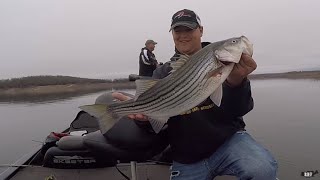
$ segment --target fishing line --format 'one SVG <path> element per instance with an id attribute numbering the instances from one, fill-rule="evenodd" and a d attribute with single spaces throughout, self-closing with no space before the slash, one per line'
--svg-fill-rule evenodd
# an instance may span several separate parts
<path id="1" fill-rule="evenodd" d="M 43 144 L 45 143 L 42 141 L 33 140 L 31 141 L 36 142 L 42 145 Z"/>
<path id="2" fill-rule="evenodd" d="M 115 167 L 120 174 L 125 178 L 128 180 L 130 180 L 130 178 L 126 175 L 118 168 L 118 164 L 116 164 Z"/>

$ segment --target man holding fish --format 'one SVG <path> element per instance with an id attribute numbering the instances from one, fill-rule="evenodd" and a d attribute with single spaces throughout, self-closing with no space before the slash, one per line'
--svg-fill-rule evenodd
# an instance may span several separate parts
<path id="1" fill-rule="evenodd" d="M 247 38 L 243 36 L 213 43 L 201 43 L 203 28 L 199 17 L 191 10 L 183 9 L 173 14 L 170 30 L 172 34 L 176 49 L 176 53 L 172 61 L 166 63 L 154 71 L 153 76 L 154 80 L 143 80 L 137 81 L 137 92 L 134 100 L 119 93 L 113 93 L 113 97 L 122 101 L 109 106 L 103 105 L 83 106 L 82 109 L 99 118 L 102 133 L 110 129 L 120 116 L 126 116 L 139 121 L 139 126 L 151 126 L 156 133 L 163 128 L 167 128 L 169 141 L 172 153 L 173 163 L 171 174 L 171 180 L 210 180 L 217 176 L 226 175 L 235 176 L 242 180 L 246 179 L 267 180 L 276 179 L 277 163 L 271 154 L 245 131 L 245 124 L 242 117 L 253 109 L 253 101 L 250 84 L 247 75 L 254 71 L 257 66 L 252 57 L 252 45 Z"/>

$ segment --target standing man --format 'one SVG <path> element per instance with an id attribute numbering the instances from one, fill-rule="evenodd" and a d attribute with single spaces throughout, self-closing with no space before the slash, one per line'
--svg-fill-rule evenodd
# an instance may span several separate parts
<path id="1" fill-rule="evenodd" d="M 158 64 L 158 63 L 155 56 L 152 52 L 155 48 L 156 42 L 152 40 L 147 40 L 145 43 L 145 47 L 141 49 L 141 52 L 139 58 L 139 76 L 147 76 L 151 77 L 153 74 L 153 72 L 156 68 Z"/>
<path id="2" fill-rule="evenodd" d="M 277 163 L 271 153 L 259 143 L 252 138 L 250 134 L 246 131 L 243 116 L 253 109 L 253 99 L 251 95 L 251 86 L 247 76 L 255 70 L 257 66 L 254 60 L 248 54 L 242 54 L 240 62 L 236 64 L 227 79 L 223 84 L 223 97 L 220 106 L 216 106 L 209 98 L 197 106 L 202 111 L 196 111 L 189 114 L 182 114 L 170 118 L 167 123 L 168 139 L 171 148 L 173 160 L 173 165 L 171 171 L 171 180 L 211 180 L 215 177 L 221 175 L 230 175 L 238 177 L 241 180 L 276 180 L 277 167 Z M 176 50 L 175 59 L 178 58 L 179 54 L 183 54 L 191 56 L 210 43 L 201 42 L 201 38 L 203 34 L 203 27 L 199 17 L 191 10 L 184 9 L 175 13 L 172 17 L 170 31 L 171 31 Z M 163 65 L 158 67 L 153 73 L 153 77 L 157 79 L 166 77 L 172 69 L 169 61 Z M 128 117 L 140 121 L 140 126 L 149 127 L 148 117 L 141 114 L 133 114 Z M 119 93 L 114 93 L 113 96 L 120 100 L 126 100 L 130 98 Z"/>

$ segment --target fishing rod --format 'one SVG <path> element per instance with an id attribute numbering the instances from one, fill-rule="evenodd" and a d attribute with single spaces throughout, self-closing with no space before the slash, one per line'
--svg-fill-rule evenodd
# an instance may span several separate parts
<path id="1" fill-rule="evenodd" d="M 34 165 L 22 165 L 8 164 L 0 164 L 0 168 L 3 167 L 8 167 L 6 168 L 13 167 L 42 167 L 44 166 Z"/>

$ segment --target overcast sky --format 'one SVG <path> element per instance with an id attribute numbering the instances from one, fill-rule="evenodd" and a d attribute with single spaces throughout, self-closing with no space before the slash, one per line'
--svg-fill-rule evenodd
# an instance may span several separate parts
<path id="1" fill-rule="evenodd" d="M 320 68 L 320 19 L 320 0 L 198 0 L 126 0 L 0 0 L 0 79 L 36 75 L 65 75 L 96 78 L 125 77 L 131 73 L 138 73 L 138 57 L 141 49 L 147 39 L 153 39 L 158 43 L 154 52 L 159 62 L 167 62 L 173 53 L 174 47 L 171 34 L 168 32 L 172 15 L 177 11 L 185 8 L 193 10 L 200 16 L 204 30 L 203 41 L 216 41 L 242 35 L 246 35 L 254 44 L 254 58 L 259 66 L 255 73 Z"/>

